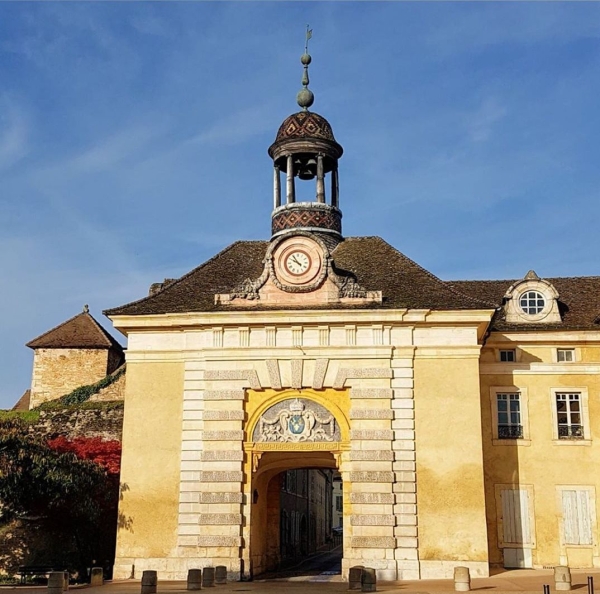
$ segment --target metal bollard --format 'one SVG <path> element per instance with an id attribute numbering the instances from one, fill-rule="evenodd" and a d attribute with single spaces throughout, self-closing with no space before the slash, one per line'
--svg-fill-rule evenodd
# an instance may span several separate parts
<path id="1" fill-rule="evenodd" d="M 188 569 L 187 586 L 187 590 L 200 590 L 202 582 L 202 569 Z"/>
<path id="2" fill-rule="evenodd" d="M 90 586 L 103 586 L 103 568 L 99 567 L 91 567 Z"/>
<path id="3" fill-rule="evenodd" d="M 361 592 L 375 592 L 377 588 L 376 587 L 376 571 L 372 568 L 364 567 L 361 573 Z"/>
<path id="4" fill-rule="evenodd" d="M 543 585 L 543 594 L 550 594 L 550 586 L 548 585 Z"/>
<path id="5" fill-rule="evenodd" d="M 57 572 L 50 572 L 48 577 L 47 592 L 49 594 L 62 594 L 64 590 L 64 571 Z"/>
<path id="6" fill-rule="evenodd" d="M 587 586 L 588 594 L 594 594 L 594 581 L 592 576 L 588 576 L 587 579 Z"/>
<path id="7" fill-rule="evenodd" d="M 141 586 L 141 594 L 156 594 L 157 590 L 157 572 L 153 570 L 145 570 L 142 575 Z"/>
<path id="8" fill-rule="evenodd" d="M 454 581 L 455 591 L 470 591 L 471 588 L 470 583 L 470 572 L 468 567 L 460 566 L 454 568 Z"/>
<path id="9" fill-rule="evenodd" d="M 567 591 L 571 590 L 571 576 L 570 569 L 566 566 L 557 566 L 554 568 L 555 590 Z"/>
<path id="10" fill-rule="evenodd" d="M 202 574 L 202 588 L 211 587 L 215 586 L 215 567 L 205 567 Z"/>
<path id="11" fill-rule="evenodd" d="M 226 584 L 227 582 L 227 567 L 225 566 L 219 565 L 221 566 L 216 566 L 215 571 L 215 584 L 220 585 Z"/>
<path id="12" fill-rule="evenodd" d="M 349 569 L 348 582 L 348 590 L 361 590 L 362 573 L 364 569 L 364 566 L 354 566 Z"/>

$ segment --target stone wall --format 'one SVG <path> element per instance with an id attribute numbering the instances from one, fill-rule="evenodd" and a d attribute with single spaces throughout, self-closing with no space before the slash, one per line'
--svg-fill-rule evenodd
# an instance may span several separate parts
<path id="1" fill-rule="evenodd" d="M 121 441 L 123 418 L 123 406 L 112 408 L 102 408 L 96 409 L 72 407 L 60 410 L 40 411 L 39 421 L 31 424 L 30 429 L 31 433 L 50 439 L 60 436 L 64 436 L 68 439 L 83 437 L 91 438 L 98 437 L 104 440 L 116 440 Z"/>
<path id="2" fill-rule="evenodd" d="M 99 392 L 89 398 L 89 402 L 97 402 L 120 401 L 124 400 L 125 394 L 125 389 L 126 375 L 124 372 L 116 381 L 98 391 Z M 113 373 L 118 373 L 118 369 L 117 371 Z"/>
<path id="3" fill-rule="evenodd" d="M 108 349 L 47 349 L 41 348 L 35 350 L 33 366 L 30 407 L 33 408 L 44 402 L 56 399 L 70 392 L 77 387 L 95 383 L 107 375 Z"/>

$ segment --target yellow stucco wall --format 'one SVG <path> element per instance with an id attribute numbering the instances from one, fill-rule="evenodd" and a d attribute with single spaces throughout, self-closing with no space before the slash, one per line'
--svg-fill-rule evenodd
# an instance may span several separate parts
<path id="1" fill-rule="evenodd" d="M 117 565 L 124 566 L 135 563 L 136 558 L 165 558 L 174 554 L 177 542 L 178 508 L 180 474 L 183 378 L 183 362 L 129 362 L 127 371 L 123 439 L 123 452 L 121 481 L 125 486 L 119 512 L 121 520 L 117 541 Z"/>
<path id="2" fill-rule="evenodd" d="M 599 433 L 596 419 L 600 418 L 600 401 L 597 396 L 600 390 L 600 376 L 594 373 L 577 373 L 578 365 L 585 372 L 584 364 L 600 362 L 600 349 L 587 345 L 577 351 L 581 358 L 569 367 L 553 370 L 556 346 L 544 346 L 516 345 L 520 352 L 520 363 L 545 364 L 544 368 L 514 370 L 515 366 L 507 363 L 507 373 L 481 373 L 481 402 L 483 433 L 483 448 L 486 476 L 485 484 L 490 555 L 490 563 L 503 564 L 503 556 L 499 544 L 499 512 L 495 494 L 495 485 L 517 485 L 532 489 L 532 526 L 534 541 L 532 556 L 534 567 L 550 566 L 566 562 L 573 566 L 591 565 L 593 557 L 598 557 L 597 526 L 593 521 L 594 544 L 583 548 L 563 547 L 560 542 L 561 526 L 560 499 L 557 494 L 557 486 L 576 485 L 595 488 L 596 494 L 600 488 L 600 477 L 597 471 L 600 460 Z M 551 413 L 555 404 L 552 389 L 570 389 L 588 394 L 589 425 L 584 428 L 584 440 L 556 440 L 553 430 L 556 422 Z M 514 387 L 519 392 L 527 410 L 522 419 L 528 440 L 493 440 L 495 393 L 497 387 Z M 493 336 L 484 350 L 482 362 L 498 361 Z"/>
<path id="3" fill-rule="evenodd" d="M 455 561 L 464 560 L 486 562 L 488 557 L 486 534 L 481 445 L 481 424 L 479 404 L 479 372 L 478 359 L 473 357 L 462 359 L 444 358 L 428 359 L 415 359 L 414 373 L 419 555 L 421 561 Z"/>

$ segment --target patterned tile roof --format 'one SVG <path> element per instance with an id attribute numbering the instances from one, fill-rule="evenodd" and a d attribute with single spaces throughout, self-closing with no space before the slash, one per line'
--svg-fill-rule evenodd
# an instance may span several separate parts
<path id="1" fill-rule="evenodd" d="M 588 277 L 560 277 L 543 279 L 549 282 L 555 287 L 559 294 L 558 304 L 562 319 L 562 324 L 521 324 L 507 323 L 504 318 L 503 311 L 499 311 L 496 315 L 493 322 L 493 329 L 499 331 L 530 331 L 534 329 L 539 330 L 600 330 L 600 325 L 598 321 L 600 314 L 600 277 L 596 276 Z M 507 280 L 475 281 L 451 281 L 447 283 L 460 291 L 479 299 L 494 303 L 499 307 L 502 305 L 503 297 L 510 286 L 521 279 Z"/>
<path id="2" fill-rule="evenodd" d="M 84 311 L 48 331 L 27 343 L 27 346 L 33 349 L 42 348 L 89 348 L 106 349 L 115 348 L 122 352 L 122 347 L 88 312 Z"/>
<path id="3" fill-rule="evenodd" d="M 364 305 L 326 305 L 323 309 L 366 308 L 379 308 L 388 309 L 409 308 L 442 310 L 493 309 L 492 305 L 483 300 L 469 296 L 439 279 L 399 252 L 379 237 L 355 237 L 345 239 L 332 252 L 336 268 L 353 273 L 357 281 L 364 289 L 383 292 L 383 302 Z M 263 261 L 269 242 L 265 241 L 240 241 L 231 245 L 208 261 L 155 294 L 122 306 L 107 310 L 105 315 L 148 315 L 172 313 L 199 312 L 230 310 L 225 306 L 215 303 L 215 294 L 229 293 L 245 280 L 258 278 L 263 270 Z M 273 309 L 260 303 L 248 309 Z M 236 305 L 236 310 L 244 309 Z"/>
<path id="4" fill-rule="evenodd" d="M 285 119 L 278 130 L 275 142 L 292 138 L 317 138 L 336 142 L 335 140 L 331 126 L 325 118 L 313 112 L 306 111 L 302 111 L 291 115 Z"/>

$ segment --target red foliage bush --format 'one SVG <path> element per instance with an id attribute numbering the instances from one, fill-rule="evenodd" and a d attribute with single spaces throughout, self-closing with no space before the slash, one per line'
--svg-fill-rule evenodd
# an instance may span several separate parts
<path id="1" fill-rule="evenodd" d="M 120 471 L 121 451 L 121 443 L 116 440 L 103 440 L 99 437 L 91 438 L 80 437 L 69 440 L 63 436 L 60 436 L 47 442 L 50 448 L 60 453 L 71 452 L 75 454 L 78 458 L 92 461 L 104 467 L 109 474 L 117 475 Z"/>

